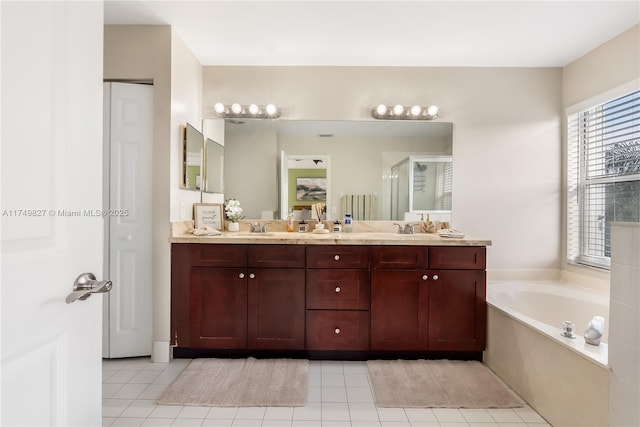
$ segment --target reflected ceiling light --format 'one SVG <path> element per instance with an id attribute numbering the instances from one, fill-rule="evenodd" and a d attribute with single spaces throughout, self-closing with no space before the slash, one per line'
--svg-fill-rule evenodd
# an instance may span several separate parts
<path id="1" fill-rule="evenodd" d="M 217 102 L 214 106 L 214 110 L 217 114 L 221 114 L 224 113 L 225 109 L 225 108 L 224 104 Z"/>
<path id="2" fill-rule="evenodd" d="M 436 118 L 438 114 L 439 110 L 440 109 L 436 106 L 434 105 L 427 107 L 427 115 L 433 118 Z"/>
<path id="3" fill-rule="evenodd" d="M 226 118 L 246 118 L 269 119 L 274 119 L 279 117 L 280 113 L 276 106 L 272 104 L 262 105 L 255 104 L 243 105 L 236 103 L 230 105 L 226 105 L 222 103 L 216 103 L 214 106 L 214 111 L 217 117 Z"/>
<path id="4" fill-rule="evenodd" d="M 274 116 L 279 115 L 276 106 L 273 104 L 267 104 L 265 108 L 267 115 L 272 116 Z"/>
<path id="5" fill-rule="evenodd" d="M 242 113 L 243 109 L 241 105 L 237 103 L 235 103 L 231 105 L 231 110 L 234 114 L 238 114 Z"/>
<path id="6" fill-rule="evenodd" d="M 409 106 L 404 106 L 400 104 L 394 105 L 393 107 L 381 104 L 372 110 L 372 117 L 376 119 L 387 120 L 432 120 L 438 118 L 439 108 L 434 105 L 427 107 L 417 105 Z"/>

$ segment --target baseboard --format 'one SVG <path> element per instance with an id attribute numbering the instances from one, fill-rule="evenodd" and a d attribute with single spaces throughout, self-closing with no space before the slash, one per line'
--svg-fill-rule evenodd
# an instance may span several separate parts
<path id="1" fill-rule="evenodd" d="M 170 348 L 169 341 L 154 341 L 153 343 L 152 354 L 151 359 L 153 363 L 168 363 L 170 360 L 170 355 L 171 353 Z"/>

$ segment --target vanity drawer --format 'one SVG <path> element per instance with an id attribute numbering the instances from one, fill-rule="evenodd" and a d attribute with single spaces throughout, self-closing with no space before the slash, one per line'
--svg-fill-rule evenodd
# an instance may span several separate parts
<path id="1" fill-rule="evenodd" d="M 484 270 L 486 267 L 486 247 L 431 247 L 429 250 L 429 269 L 443 269 L 476 270 Z"/>
<path id="2" fill-rule="evenodd" d="M 368 310 L 370 306 L 370 291 L 369 274 L 368 270 L 354 269 L 317 269 L 313 270 L 307 270 L 306 277 L 306 303 L 307 309 L 359 309 Z"/>
<path id="3" fill-rule="evenodd" d="M 250 245 L 248 251 L 248 267 L 273 268 L 305 268 L 305 247 L 301 245 Z"/>
<path id="4" fill-rule="evenodd" d="M 342 246 L 333 245 L 329 246 L 307 246 L 307 268 L 368 268 L 369 264 L 369 248 L 362 246 Z"/>
<path id="5" fill-rule="evenodd" d="M 307 334 L 306 349 L 311 350 L 367 350 L 369 347 L 369 311 L 345 311 L 323 310 L 307 310 Z"/>
<path id="6" fill-rule="evenodd" d="M 247 245 L 203 244 L 191 244 L 191 256 L 192 266 L 223 267 L 245 267 L 247 260 Z"/>
<path id="7" fill-rule="evenodd" d="M 415 246 L 380 246 L 372 248 L 372 260 L 373 268 L 378 269 L 423 269 L 427 268 L 427 254 L 429 249 L 425 247 Z"/>

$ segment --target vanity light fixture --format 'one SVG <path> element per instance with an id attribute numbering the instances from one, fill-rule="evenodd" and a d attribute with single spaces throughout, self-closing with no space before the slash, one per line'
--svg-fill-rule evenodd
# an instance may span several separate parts
<path id="1" fill-rule="evenodd" d="M 276 106 L 272 104 L 262 105 L 255 104 L 243 105 L 236 103 L 228 105 L 219 102 L 214 105 L 214 112 L 218 117 L 227 118 L 245 118 L 268 119 L 274 119 L 279 117 L 280 113 Z"/>
<path id="2" fill-rule="evenodd" d="M 372 117 L 376 119 L 387 120 L 432 120 L 438 117 L 439 108 L 434 105 L 427 107 L 417 105 L 409 106 L 404 106 L 400 104 L 389 106 L 381 104 L 372 110 Z"/>

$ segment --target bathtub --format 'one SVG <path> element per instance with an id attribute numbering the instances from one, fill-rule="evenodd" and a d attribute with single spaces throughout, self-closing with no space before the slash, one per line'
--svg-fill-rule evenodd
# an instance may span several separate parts
<path id="1" fill-rule="evenodd" d="M 608 328 L 609 296 L 565 282 L 532 281 L 528 282 L 505 282 L 490 282 L 487 287 L 488 318 L 487 347 L 484 356 L 485 363 L 553 426 L 607 426 L 609 417 L 609 375 L 607 347 L 608 330 L 605 330 L 600 346 L 593 346 L 585 343 L 582 334 L 592 316 L 599 315 L 605 317 L 605 329 Z M 574 340 L 561 335 L 561 325 L 566 319 L 575 322 L 578 335 Z"/>

